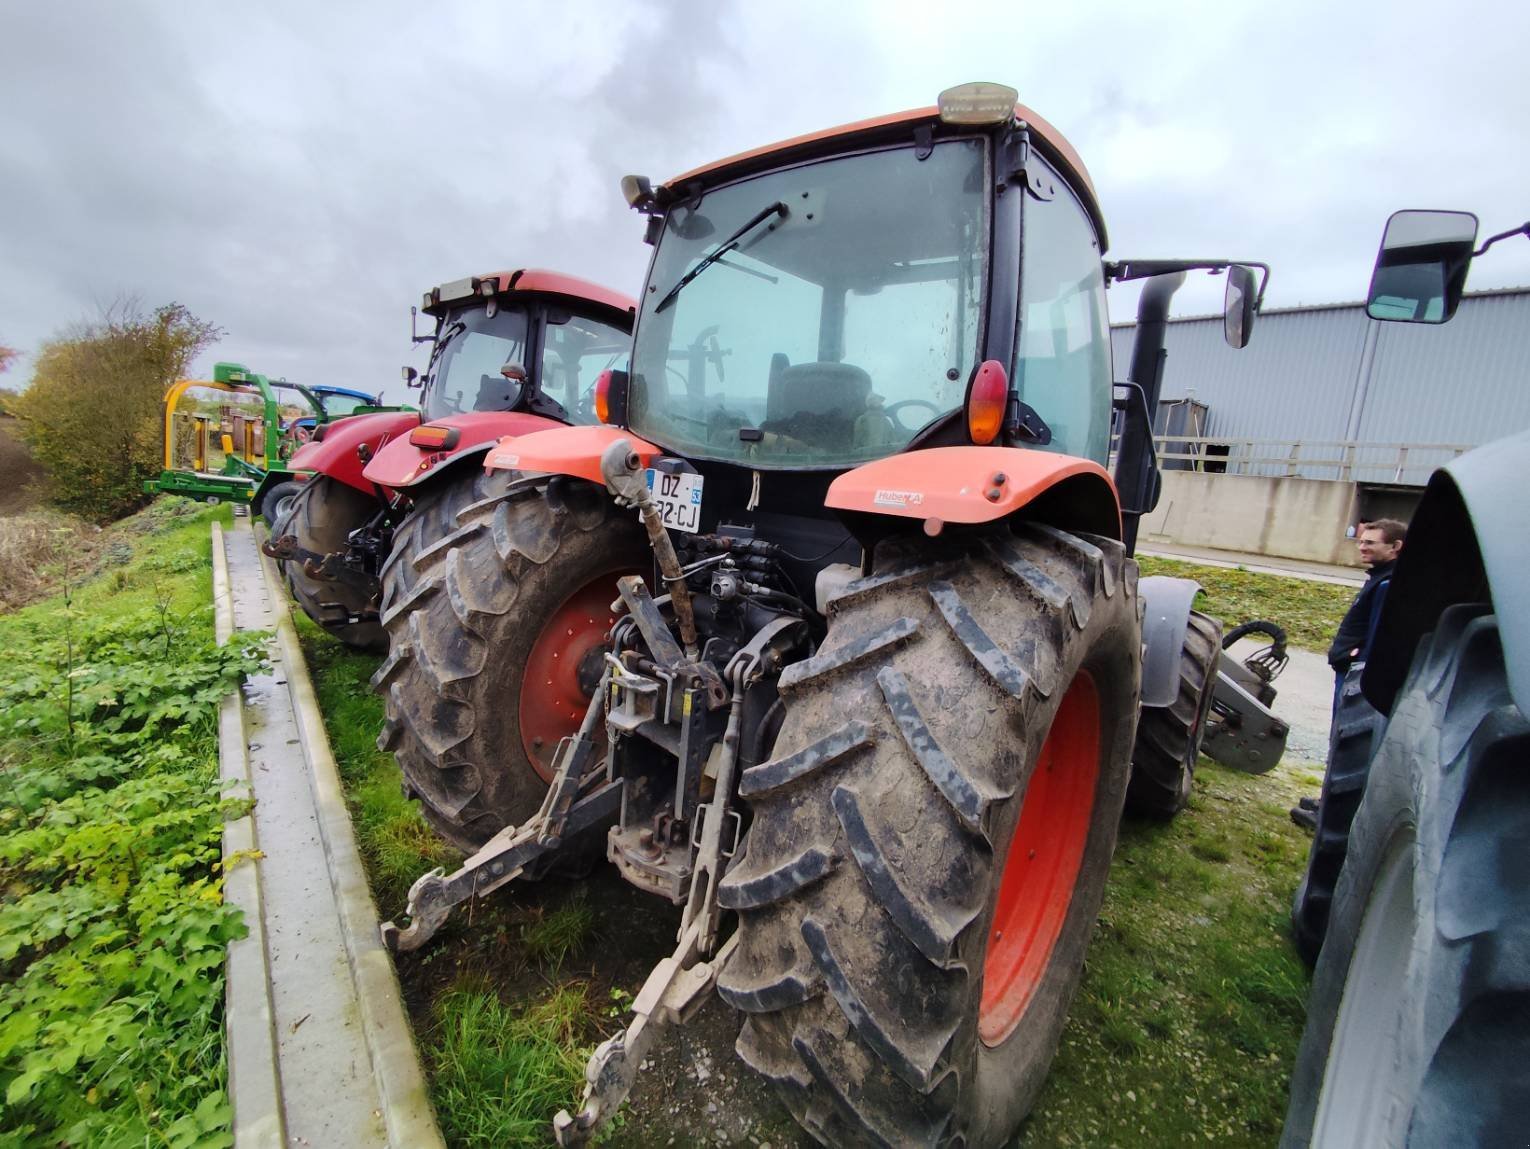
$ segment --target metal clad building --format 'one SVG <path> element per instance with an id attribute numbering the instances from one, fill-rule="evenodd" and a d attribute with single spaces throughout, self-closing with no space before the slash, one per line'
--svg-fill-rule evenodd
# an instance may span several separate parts
<path id="1" fill-rule="evenodd" d="M 1371 321 L 1360 303 L 1267 311 L 1259 317 L 1250 346 L 1235 352 L 1223 342 L 1221 316 L 1169 321 L 1163 399 L 1190 398 L 1207 405 L 1206 438 L 1390 445 L 1386 449 L 1358 447 L 1354 477 L 1361 481 L 1418 483 L 1455 452 L 1421 449 L 1424 444 L 1475 446 L 1530 427 L 1530 288 L 1468 294 L 1450 324 L 1425 326 Z M 1135 325 L 1113 326 L 1112 341 L 1118 377 L 1126 374 Z M 1273 463 L 1256 467 L 1252 473 L 1292 473 L 1314 478 L 1338 478 L 1338 469 Z M 1333 457 L 1339 447 L 1304 449 L 1308 457 Z M 1397 444 L 1410 446 L 1399 473 Z"/>

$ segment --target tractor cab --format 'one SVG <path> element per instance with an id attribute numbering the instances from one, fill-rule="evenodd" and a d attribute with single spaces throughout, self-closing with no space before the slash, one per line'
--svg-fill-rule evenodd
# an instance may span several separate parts
<path id="1" fill-rule="evenodd" d="M 944 93 L 939 106 L 853 124 L 719 161 L 654 187 L 640 176 L 623 181 L 629 204 L 649 217 L 648 240 L 656 247 L 636 323 L 630 374 L 615 373 L 601 402 L 614 421 L 712 482 L 717 470 L 818 472 L 817 478 L 763 484 L 793 495 L 816 484 L 829 511 L 887 514 L 892 498 L 885 485 L 866 501 L 851 496 L 836 475 L 897 453 L 916 452 L 901 465 L 916 497 L 949 482 L 942 456 L 916 453 L 941 447 L 1018 447 L 1089 461 L 1102 470 L 1074 484 L 1099 501 L 1118 410 L 1125 411 L 1117 484 L 1127 520 L 1150 508 L 1157 488 L 1140 409 L 1156 400 L 1160 339 L 1134 356 L 1134 393 L 1115 394 L 1105 292 L 1109 281 L 1153 276 L 1174 281 L 1146 295 L 1165 300 L 1190 268 L 1228 273 L 1228 339 L 1244 344 L 1263 288 L 1250 265 L 1225 260 L 1105 262 L 1105 227 L 1088 173 L 1070 144 L 1001 85 L 973 84 Z M 927 519 L 932 500 L 914 497 L 896 513 Z M 979 500 L 987 478 L 974 472 L 954 477 Z"/>
<path id="2" fill-rule="evenodd" d="M 594 423 L 593 385 L 600 372 L 622 363 L 628 351 L 632 301 L 606 289 L 560 274 L 532 269 L 464 279 L 438 286 L 424 296 L 424 311 L 438 320 L 430 362 L 424 380 L 423 414 L 427 422 L 465 414 L 524 411 L 570 423 Z"/>

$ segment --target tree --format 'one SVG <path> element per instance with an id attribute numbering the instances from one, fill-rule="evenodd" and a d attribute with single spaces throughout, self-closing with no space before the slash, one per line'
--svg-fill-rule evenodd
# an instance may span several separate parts
<path id="1" fill-rule="evenodd" d="M 36 458 L 49 471 L 53 500 L 65 509 L 102 521 L 126 514 L 147 500 L 143 484 L 161 470 L 162 402 L 167 386 L 184 375 L 195 357 L 223 334 L 215 325 L 195 318 L 182 304 L 170 303 L 145 316 L 134 303 L 118 303 L 98 319 L 45 342 L 37 354 L 31 384 L 11 405 Z"/>
<path id="2" fill-rule="evenodd" d="M 0 373 L 6 372 L 18 353 L 14 349 L 0 345 Z"/>

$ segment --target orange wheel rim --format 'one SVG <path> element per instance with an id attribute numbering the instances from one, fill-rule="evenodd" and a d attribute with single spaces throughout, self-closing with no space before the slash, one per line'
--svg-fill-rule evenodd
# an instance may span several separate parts
<path id="1" fill-rule="evenodd" d="M 615 581 L 628 572 L 620 571 L 598 577 L 570 595 L 542 626 L 527 656 L 518 709 L 520 735 L 524 750 L 535 772 L 545 781 L 553 780 L 553 762 L 559 741 L 577 731 L 590 701 L 592 687 L 600 679 L 599 653 L 616 618 L 610 607 L 617 596 Z"/>
<path id="2" fill-rule="evenodd" d="M 1088 672 L 1081 671 L 1069 686 L 1049 730 L 1024 795 L 1021 815 L 1006 860 L 987 944 L 978 1027 L 980 1040 L 991 1048 L 1005 1042 L 1015 1030 L 1043 980 L 1072 902 L 1091 826 L 1100 755 L 1099 699 L 1096 687 Z"/>

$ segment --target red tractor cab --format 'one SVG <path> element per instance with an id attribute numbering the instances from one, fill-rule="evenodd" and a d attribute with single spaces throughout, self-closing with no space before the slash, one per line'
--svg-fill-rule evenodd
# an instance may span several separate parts
<path id="1" fill-rule="evenodd" d="M 449 525 L 417 516 L 448 485 L 481 477 L 482 455 L 502 437 L 596 420 L 593 395 L 596 377 L 625 360 L 636 304 L 627 296 L 589 281 L 547 270 L 521 269 L 470 277 L 440 285 L 426 293 L 421 310 L 436 320 L 434 332 L 414 339 L 433 344 L 425 375 L 405 367 L 405 385 L 422 387 L 421 410 L 357 416 L 323 426 L 291 459 L 293 469 L 313 472 L 266 544 L 267 553 L 283 561 L 293 596 L 314 621 L 353 647 L 385 651 L 388 644 L 381 622 L 381 571 L 401 536 L 413 547 L 430 546 Z"/>

